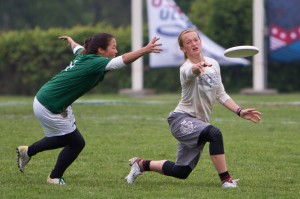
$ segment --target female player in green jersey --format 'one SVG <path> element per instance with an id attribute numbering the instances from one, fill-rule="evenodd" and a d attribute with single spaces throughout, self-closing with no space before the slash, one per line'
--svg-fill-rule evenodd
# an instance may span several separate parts
<path id="1" fill-rule="evenodd" d="M 42 151 L 51 150 L 64 147 L 59 154 L 54 168 L 47 178 L 47 182 L 53 184 L 66 184 L 62 176 L 66 170 L 77 157 L 84 147 L 85 143 L 84 139 L 76 126 L 75 119 L 72 109 L 71 104 L 80 97 L 89 91 L 104 79 L 106 72 L 119 69 L 133 62 L 144 55 L 151 53 L 158 53 L 162 50 L 157 42 L 160 38 L 154 38 L 145 46 L 138 50 L 127 53 L 116 57 L 117 53 L 117 42 L 113 35 L 106 33 L 99 33 L 85 40 L 84 47 L 75 42 L 71 37 L 65 36 L 60 37 L 60 39 L 67 41 L 75 56 L 74 60 L 71 61 L 70 65 L 63 70 L 40 88 L 35 97 L 33 105 L 34 112 L 40 123 L 45 133 L 45 137 L 29 146 L 21 146 L 17 147 L 18 162 L 18 166 L 21 172 L 25 172 L 25 167 L 28 163 L 31 157 Z"/>

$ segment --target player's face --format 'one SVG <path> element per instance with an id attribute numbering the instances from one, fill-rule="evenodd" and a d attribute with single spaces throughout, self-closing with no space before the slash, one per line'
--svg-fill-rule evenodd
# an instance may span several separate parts
<path id="1" fill-rule="evenodd" d="M 108 57 L 108 58 L 112 58 L 116 57 L 117 53 L 118 53 L 117 49 L 117 45 L 116 40 L 115 38 L 112 38 L 106 50 L 103 50 L 102 54 L 101 52 L 101 56 Z"/>
<path id="2" fill-rule="evenodd" d="M 197 33 L 193 31 L 194 32 L 189 32 L 184 34 L 182 37 L 182 45 L 181 50 L 185 53 L 188 58 L 192 56 L 199 55 L 199 54 L 201 51 L 201 41 Z"/>

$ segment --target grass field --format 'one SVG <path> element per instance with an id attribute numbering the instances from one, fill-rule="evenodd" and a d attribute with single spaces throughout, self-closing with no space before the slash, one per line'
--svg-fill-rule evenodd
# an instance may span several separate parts
<path id="1" fill-rule="evenodd" d="M 73 105 L 78 127 L 86 141 L 86 147 L 77 159 L 65 173 L 66 186 L 54 186 L 46 183 L 46 179 L 54 164 L 59 150 L 48 151 L 38 154 L 32 158 L 24 175 L 17 170 L 15 148 L 19 145 L 29 145 L 43 137 L 42 129 L 32 111 L 32 97 L 0 97 L 0 138 L 1 142 L 0 171 L 0 198 L 79 198 L 188 198 L 252 198 L 300 198 L 300 93 L 289 95 L 263 96 L 249 96 L 235 95 L 231 96 L 243 107 L 254 107 L 263 113 L 262 122 L 257 125 L 239 118 L 217 103 L 214 108 L 211 123 L 221 129 L 224 138 L 227 163 L 232 177 L 240 179 L 238 189 L 222 189 L 217 175 L 210 160 L 207 146 L 196 168 L 186 180 L 180 180 L 148 172 L 138 178 L 134 185 L 126 185 L 124 178 L 129 173 L 128 159 L 135 156 L 139 156 L 146 159 L 164 159 L 175 160 L 177 144 L 175 139 L 171 136 L 166 119 L 169 112 L 177 105 L 179 95 L 163 95 L 135 98 L 114 95 L 91 95 L 83 97 Z"/>

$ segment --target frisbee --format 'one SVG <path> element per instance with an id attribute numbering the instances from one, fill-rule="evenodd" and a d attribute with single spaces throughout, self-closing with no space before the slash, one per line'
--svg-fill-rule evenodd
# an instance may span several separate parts
<path id="1" fill-rule="evenodd" d="M 224 55 L 227 57 L 233 58 L 237 58 L 248 57 L 256 55 L 259 51 L 260 50 L 256 47 L 254 46 L 237 46 L 229 48 L 228 49 L 224 51 Z"/>

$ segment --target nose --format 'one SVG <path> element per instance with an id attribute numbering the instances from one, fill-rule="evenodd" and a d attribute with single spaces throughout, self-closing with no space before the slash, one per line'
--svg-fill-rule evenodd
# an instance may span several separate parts
<path id="1" fill-rule="evenodd" d="M 195 46 L 199 43 L 196 41 L 192 41 L 192 45 Z"/>

